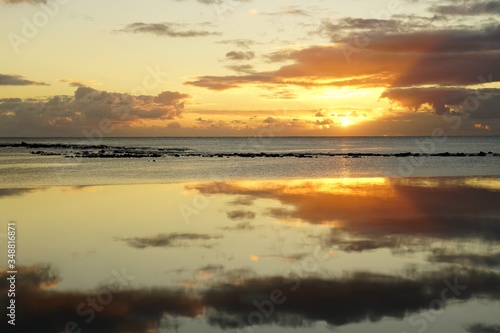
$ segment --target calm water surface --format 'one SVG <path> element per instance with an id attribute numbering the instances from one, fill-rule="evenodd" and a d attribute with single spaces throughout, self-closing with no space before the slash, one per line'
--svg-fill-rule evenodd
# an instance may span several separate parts
<path id="1" fill-rule="evenodd" d="M 15 221 L 17 230 L 17 332 L 62 332 L 69 329 L 85 332 L 287 332 L 489 332 L 499 325 L 500 285 L 500 177 L 423 177 L 401 178 L 365 177 L 361 178 L 283 179 L 178 182 L 169 184 L 3 188 L 0 192 L 0 208 L 3 232 L 8 221 Z M 0 281 L 3 294 L 6 288 L 5 269 Z M 5 317 L 0 324 L 3 333 L 8 329 Z"/>

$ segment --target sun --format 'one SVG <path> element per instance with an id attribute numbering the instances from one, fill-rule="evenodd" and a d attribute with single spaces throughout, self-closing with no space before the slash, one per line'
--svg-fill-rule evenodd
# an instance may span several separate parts
<path id="1" fill-rule="evenodd" d="M 340 122 L 341 126 L 343 127 L 347 127 L 351 125 L 352 123 L 351 119 L 347 118 L 342 118 Z"/>

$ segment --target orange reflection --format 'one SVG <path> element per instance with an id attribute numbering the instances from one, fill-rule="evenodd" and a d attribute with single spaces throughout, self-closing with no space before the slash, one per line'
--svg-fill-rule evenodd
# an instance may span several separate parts
<path id="1" fill-rule="evenodd" d="M 303 223 L 311 223 L 329 226 L 337 226 L 353 220 L 353 218 L 368 221 L 370 216 L 384 217 L 394 214 L 395 206 L 407 214 L 415 214 L 415 208 L 406 198 L 398 196 L 389 180 L 382 178 L 346 178 L 344 179 L 295 180 L 280 181 L 215 183 L 195 185 L 192 187 L 204 193 L 220 193 L 256 196 L 262 198 L 273 198 L 279 200 L 284 206 L 271 209 L 269 213 L 274 217 L 284 220 L 292 218 L 297 221 L 291 223 L 299 226 Z"/>
<path id="2" fill-rule="evenodd" d="M 464 178 L 424 178 L 392 179 L 379 178 L 351 179 L 332 179 L 212 183 L 195 184 L 188 187 L 205 194 L 229 194 L 255 199 L 275 199 L 280 205 L 265 210 L 264 214 L 295 226 L 311 224 L 339 228 L 358 235 L 408 235 L 423 234 L 435 237 L 476 237 L 487 238 L 500 233 L 500 227 L 495 216 L 500 215 L 500 191 L 492 189 L 493 181 Z"/>

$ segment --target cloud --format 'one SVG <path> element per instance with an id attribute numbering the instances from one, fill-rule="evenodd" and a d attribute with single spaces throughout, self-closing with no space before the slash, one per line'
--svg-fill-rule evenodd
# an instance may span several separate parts
<path id="1" fill-rule="evenodd" d="M 304 278 L 292 273 L 285 278 L 272 278 L 248 279 L 237 284 L 227 284 L 213 287 L 204 294 L 202 303 L 214 310 L 208 313 L 209 323 L 226 330 L 246 327 L 251 314 L 256 308 L 256 304 L 266 304 L 274 290 L 276 302 L 271 316 L 261 316 L 259 320 L 252 320 L 256 325 L 271 324 L 287 327 L 299 327 L 321 321 L 333 326 L 339 326 L 367 321 L 376 322 L 386 317 L 403 319 L 407 314 L 431 308 L 434 300 L 442 300 L 443 290 L 446 290 L 447 300 L 467 300 L 479 295 L 492 299 L 499 299 L 498 285 L 500 278 L 496 273 L 483 271 L 451 269 L 447 271 L 426 273 L 407 277 L 358 272 L 339 278 L 326 279 L 316 278 Z M 455 295 L 448 285 L 460 285 L 460 290 L 455 289 Z"/>
<path id="2" fill-rule="evenodd" d="M 186 240 L 190 242 L 208 240 L 219 239 L 223 237 L 220 235 L 192 234 L 194 233 L 172 233 L 170 234 L 159 234 L 153 237 L 139 237 L 118 239 L 125 242 L 131 247 L 142 249 L 149 247 L 174 247 L 183 246 Z"/>
<path id="3" fill-rule="evenodd" d="M 478 79 L 480 75 L 491 77 L 494 82 L 500 81 L 500 63 L 497 61 L 500 55 L 500 26 L 491 26 L 480 29 L 446 29 L 429 31 L 391 32 L 378 31 L 358 39 L 346 36 L 339 39 L 336 31 L 331 31 L 331 41 L 335 44 L 324 46 L 310 46 L 297 50 L 282 50 L 267 55 L 268 61 L 277 63 L 286 61 L 292 63 L 283 65 L 276 70 L 236 76 L 200 76 L 187 82 L 187 84 L 214 90 L 224 90 L 238 88 L 247 85 L 256 85 L 261 87 L 294 85 L 304 87 L 341 86 L 368 87 L 409 87 L 426 85 L 447 86 L 462 86 L 479 84 Z"/>
<path id="4" fill-rule="evenodd" d="M 62 83 L 66 83 L 71 87 L 76 87 L 74 88 L 83 87 L 88 87 L 97 84 L 97 82 L 93 80 L 84 80 L 69 78 L 65 78 L 57 80 Z"/>
<path id="5" fill-rule="evenodd" d="M 230 231 L 246 231 L 253 230 L 256 228 L 249 222 L 241 222 L 233 226 L 228 227 L 224 227 L 220 228 L 223 230 Z"/>
<path id="6" fill-rule="evenodd" d="M 493 324 L 493 325 L 482 323 L 476 323 L 467 328 L 467 331 L 471 333 L 500 333 L 500 325 L 497 325 Z"/>
<path id="7" fill-rule="evenodd" d="M 39 82 L 25 79 L 23 76 L 19 75 L 14 75 L 0 74 L 0 86 L 24 86 L 35 85 L 48 86 L 49 84 L 43 82 Z"/>
<path id="8" fill-rule="evenodd" d="M 491 268 L 500 267 L 500 253 L 477 254 L 471 253 L 454 252 L 445 250 L 435 250 L 429 258 L 430 261 L 440 263 L 449 263 L 453 264 L 466 265 L 470 267 L 474 266 L 481 267 L 486 267 Z"/>
<path id="9" fill-rule="evenodd" d="M 182 125 L 178 122 L 174 122 L 176 121 L 169 123 L 167 126 L 167 128 L 176 129 L 182 128 Z"/>
<path id="10" fill-rule="evenodd" d="M 2 98 L 1 100 L 0 98 L 0 102 L 3 103 L 17 103 L 22 102 L 22 99 L 20 98 Z"/>
<path id="11" fill-rule="evenodd" d="M 491 126 L 489 125 L 485 125 L 480 123 L 476 123 L 475 125 L 474 123 L 474 128 L 480 129 L 484 130 L 489 131 L 491 130 Z"/>
<path id="12" fill-rule="evenodd" d="M 412 22 L 406 22 L 405 20 L 395 19 L 371 19 L 347 17 L 333 21 L 327 20 L 322 21 L 318 31 L 319 33 L 328 37 L 333 41 L 340 41 L 344 38 L 358 36 L 356 37 L 362 36 L 365 38 L 372 36 L 377 31 L 382 31 L 385 33 L 398 33 L 407 32 L 415 30 L 421 26 Z"/>
<path id="13" fill-rule="evenodd" d="M 44 99 L 5 100 L 0 101 L 0 129 L 5 133 L 22 133 L 27 136 L 31 135 L 50 134 L 54 135 L 56 133 L 73 136 L 77 133 L 90 128 L 100 128 L 103 119 L 109 120 L 115 128 L 129 127 L 138 122 L 155 120 L 164 121 L 181 117 L 184 112 L 184 101 L 191 96 L 179 92 L 165 91 L 156 96 L 143 95 L 139 96 L 97 90 L 87 87 L 78 87 L 73 96 L 54 96 Z"/>
<path id="14" fill-rule="evenodd" d="M 182 93 L 169 91 L 165 91 L 161 93 L 154 99 L 154 102 L 164 105 L 175 105 L 181 101 L 182 101 L 191 97 L 190 95 Z M 183 108 L 185 106 L 183 105 L 179 105 L 179 107 Z"/>
<path id="15" fill-rule="evenodd" d="M 178 24 L 172 23 L 147 23 L 137 22 L 127 25 L 124 29 L 117 30 L 117 32 L 134 33 L 144 33 L 153 34 L 158 36 L 179 37 L 201 37 L 215 35 L 220 35 L 220 32 L 214 32 L 198 30 L 178 30 Z"/>
<path id="16" fill-rule="evenodd" d="M 328 125 L 335 124 L 335 123 L 332 119 L 328 118 L 321 120 L 317 120 L 313 122 L 311 122 L 317 125 Z"/>
<path id="17" fill-rule="evenodd" d="M 269 309 L 268 301 L 271 295 L 276 302 L 271 316 L 262 315 L 263 321 L 254 321 L 255 325 L 274 324 L 283 327 L 297 327 L 320 321 L 336 326 L 369 321 L 375 322 L 387 317 L 403 319 L 406 314 L 432 308 L 434 300 L 442 300 L 445 306 L 450 302 L 465 301 L 478 297 L 489 300 L 499 300 L 500 276 L 494 271 L 477 270 L 469 268 L 450 268 L 433 272 L 409 272 L 404 275 L 388 275 L 365 272 L 354 272 L 338 277 L 314 277 L 298 276 L 296 272 L 290 271 L 283 277 L 251 277 L 248 271 L 237 270 L 225 272 L 222 266 L 208 265 L 195 271 L 195 277 L 200 281 L 211 279 L 211 283 L 198 290 L 159 287 L 134 289 L 114 279 L 94 289 L 82 291 L 54 290 L 50 288 L 62 280 L 50 264 L 30 267 L 18 267 L 18 278 L 16 282 L 16 307 L 23 310 L 16 313 L 16 329 L 23 332 L 64 332 L 71 322 L 86 333 L 108 332 L 112 333 L 129 332 L 145 333 L 162 329 L 164 321 L 176 317 L 197 319 L 206 318 L 208 324 L 225 329 L 243 328 L 248 326 L 249 315 L 258 309 L 255 304 L 261 305 L 265 310 Z M 0 269 L 0 290 L 4 294 L 8 289 L 7 272 Z M 497 332 L 491 330 L 494 326 L 479 324 L 471 332 Z M 1 331 L 8 331 L 9 324 L 4 319 L 0 324 Z M 99 300 L 93 312 L 88 299 Z"/>
<path id="18" fill-rule="evenodd" d="M 206 266 L 198 269 L 194 272 L 195 280 L 196 281 L 206 281 L 212 279 L 221 275 L 224 271 L 224 266 L 220 265 L 208 265 Z"/>
<path id="19" fill-rule="evenodd" d="M 231 51 L 226 54 L 226 59 L 238 61 L 245 60 L 250 60 L 254 58 L 255 57 L 255 53 L 251 51 L 244 52 L 242 51 Z"/>
<path id="20" fill-rule="evenodd" d="M 437 14 L 449 16 L 449 15 L 456 16 L 488 15 L 500 14 L 500 1 L 496 0 L 482 0 L 478 1 L 465 1 L 461 3 L 452 2 L 451 4 L 446 4 L 434 5 L 430 7 L 430 11 Z"/>
<path id="21" fill-rule="evenodd" d="M 381 248 L 398 249 L 403 243 L 406 247 L 410 244 L 406 239 L 398 237 L 380 237 L 376 239 L 344 239 L 338 232 L 336 236 L 333 232 L 329 240 L 329 244 L 334 244 L 334 246 L 340 250 L 347 252 L 361 252 L 379 249 Z M 416 248 L 415 244 L 411 248 Z"/>
<path id="22" fill-rule="evenodd" d="M 211 90 L 222 91 L 243 86 L 244 85 L 249 84 L 272 83 L 273 81 L 272 73 L 256 73 L 254 74 L 250 74 L 238 76 L 237 75 L 229 76 L 206 76 L 198 77 L 194 80 L 185 82 L 185 84 L 206 88 Z"/>
<path id="23" fill-rule="evenodd" d="M 455 113 L 460 115 L 467 111 L 471 114 L 471 119 L 479 119 L 500 118 L 500 109 L 497 107 L 500 102 L 500 89 L 482 89 L 450 88 L 433 87 L 429 88 L 394 88 L 388 89 L 382 93 L 381 97 L 386 98 L 397 103 L 397 104 L 410 110 L 420 110 L 424 105 L 428 104 L 437 115 Z"/>
<path id="24" fill-rule="evenodd" d="M 117 283 L 103 286 L 95 290 L 79 291 L 55 291 L 47 290 L 45 286 L 56 284 L 60 280 L 49 265 L 45 267 L 18 267 L 18 278 L 16 282 L 16 307 L 23 310 L 16 312 L 16 330 L 23 332 L 52 332 L 75 331 L 79 329 L 83 332 L 92 333 L 107 332 L 111 333 L 128 332 L 144 333 L 159 330 L 162 325 L 162 319 L 174 316 L 195 317 L 202 312 L 199 302 L 199 298 L 178 289 L 157 288 L 127 289 Z M 0 271 L 2 293 L 6 295 L 8 274 L 4 271 Z M 0 324 L 0 329 L 4 332 L 9 331 L 11 326 L 4 319 Z M 96 306 L 88 304 L 88 300 L 93 298 Z M 8 306 L 2 301 L 2 306 Z M 98 313 L 92 309 L 99 309 Z M 95 301 L 100 299 L 104 302 Z"/>
<path id="25" fill-rule="evenodd" d="M 333 233 L 326 242 L 330 245 L 337 245 L 347 251 L 361 251 L 384 247 L 394 248 L 412 239 L 424 242 L 430 240 L 479 239 L 485 242 L 496 243 L 500 236 L 499 213 L 500 209 L 496 203 L 500 198 L 500 191 L 470 186 L 459 181 L 455 182 L 439 181 L 432 186 L 421 186 L 418 182 L 394 178 L 387 182 L 379 183 L 331 181 L 324 184 L 320 181 L 306 181 L 291 185 L 283 182 L 261 182 L 250 185 L 238 182 L 206 183 L 191 185 L 187 188 L 209 195 L 219 194 L 276 200 L 280 204 L 264 213 L 281 221 L 296 220 L 314 225 L 336 226 L 334 230 L 342 233 Z"/>
<path id="26" fill-rule="evenodd" d="M 48 264 L 39 264 L 41 265 L 27 266 L 23 266 L 17 267 L 18 274 L 22 274 L 22 279 L 16 280 L 16 284 L 20 287 L 18 290 L 23 289 L 27 291 L 31 291 L 39 289 L 44 289 L 50 286 L 57 284 L 60 280 L 58 273 L 53 267 Z M 6 290 L 10 290 L 9 289 L 10 282 L 5 279 L 8 275 L 5 270 L 0 270 L 0 290 L 3 294 Z"/>
<path id="27" fill-rule="evenodd" d="M 3 197 L 22 196 L 26 194 L 33 193 L 38 191 L 41 189 L 25 188 L 0 188 L 0 198 Z"/>
<path id="28" fill-rule="evenodd" d="M 287 6 L 289 7 L 284 7 L 276 11 L 261 12 L 257 10 L 254 10 L 250 11 L 251 16 L 252 15 L 257 15 L 278 16 L 290 15 L 297 16 L 310 16 L 310 15 L 307 11 L 296 6 Z"/>
<path id="29" fill-rule="evenodd" d="M 256 215 L 255 212 L 249 211 L 238 210 L 236 211 L 232 211 L 227 213 L 227 217 L 230 219 L 235 220 L 251 220 L 255 219 Z"/>
<path id="30" fill-rule="evenodd" d="M 254 66 L 247 64 L 240 64 L 236 65 L 229 65 L 225 67 L 236 72 L 241 73 L 250 74 L 255 72 L 254 67 Z"/>
<path id="31" fill-rule="evenodd" d="M 260 96 L 267 99 L 295 99 L 299 96 L 298 95 L 290 90 L 285 89 L 281 89 L 281 90 L 276 91 L 269 94 L 264 94 Z"/>
<path id="32" fill-rule="evenodd" d="M 251 46 L 255 44 L 256 44 L 256 42 L 252 40 L 248 39 L 231 39 L 229 40 L 224 40 L 218 41 L 215 43 L 220 44 L 225 44 L 232 45 L 243 48 L 247 49 Z"/>
<path id="33" fill-rule="evenodd" d="M 233 205 L 251 206 L 253 205 L 256 198 L 255 198 L 251 196 L 241 196 L 231 201 L 230 204 Z"/>
<path id="34" fill-rule="evenodd" d="M 30 4 L 47 3 L 47 0 L 0 0 L 0 3 L 17 4 L 26 3 Z M 228 2 L 228 0 L 195 0 L 198 2 L 202 4 L 209 5 L 222 5 Z M 229 1 L 236 2 L 249 2 L 253 0 L 231 0 Z"/>

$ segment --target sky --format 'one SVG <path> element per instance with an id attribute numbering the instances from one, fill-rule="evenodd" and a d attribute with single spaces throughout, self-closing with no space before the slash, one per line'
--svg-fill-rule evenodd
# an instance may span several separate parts
<path id="1" fill-rule="evenodd" d="M 274 0 L 106 0 L 0 0 L 0 137 L 167 136 L 430 136 L 436 133 L 450 135 L 500 135 L 500 0 L 355 0 Z"/>

